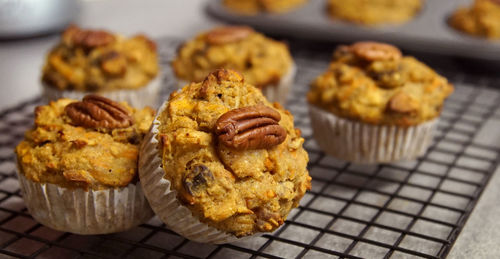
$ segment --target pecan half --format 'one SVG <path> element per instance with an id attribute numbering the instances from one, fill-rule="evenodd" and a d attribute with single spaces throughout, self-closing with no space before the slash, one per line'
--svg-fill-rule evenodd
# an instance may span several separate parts
<path id="1" fill-rule="evenodd" d="M 358 42 L 352 45 L 351 44 L 351 49 L 354 54 L 359 57 L 366 60 L 371 61 L 377 61 L 396 60 L 401 59 L 402 55 L 401 51 L 396 47 L 392 45 L 388 44 L 381 43 L 375 42 L 370 42 Z"/>
<path id="2" fill-rule="evenodd" d="M 128 110 L 119 104 L 107 98 L 96 95 L 86 95 L 81 102 L 76 102 L 68 104 L 65 108 L 65 113 L 72 121 L 74 125 L 90 128 L 105 128 L 110 129 L 127 127 L 133 124 L 133 121 Z"/>
<path id="3" fill-rule="evenodd" d="M 265 149 L 281 144 L 286 138 L 286 130 L 278 124 L 281 118 L 279 112 L 265 105 L 257 105 L 232 110 L 222 115 L 216 122 L 216 133 L 220 142 L 225 145 L 239 150 L 256 149 Z"/>
<path id="4" fill-rule="evenodd" d="M 242 40 L 246 38 L 254 32 L 252 28 L 245 26 L 226 26 L 222 27 L 216 28 L 210 31 L 206 35 L 206 39 L 209 44 L 216 45 L 236 42 Z"/>
<path id="5" fill-rule="evenodd" d="M 82 47 L 86 49 L 91 49 L 97 47 L 104 46 L 114 42 L 116 38 L 112 34 L 106 31 L 100 30 L 83 30 L 76 26 L 72 25 L 65 30 L 62 36 L 64 42 L 69 45 L 73 45 L 78 47 Z"/>
<path id="6" fill-rule="evenodd" d="M 406 94 L 402 92 L 399 92 L 392 96 L 388 103 L 387 108 L 389 111 L 393 112 L 406 114 L 416 112 L 418 109 L 418 102 Z"/>

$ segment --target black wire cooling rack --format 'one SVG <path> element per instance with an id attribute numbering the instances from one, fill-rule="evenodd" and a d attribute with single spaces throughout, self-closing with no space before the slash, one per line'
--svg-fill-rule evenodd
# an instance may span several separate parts
<path id="1" fill-rule="evenodd" d="M 305 97 L 309 82 L 326 68 L 331 51 L 310 51 L 297 44 L 292 48 L 299 71 L 287 108 L 294 114 L 296 125 L 301 128 L 310 158 L 309 169 L 313 178 L 312 189 L 304 197 L 299 207 L 293 210 L 283 226 L 273 233 L 230 244 L 218 245 L 200 244 L 184 239 L 168 229 L 155 217 L 147 223 L 129 231 L 108 235 L 82 236 L 52 230 L 34 221 L 25 208 L 16 178 L 13 149 L 33 122 L 33 108 L 41 103 L 40 98 L 33 99 L 0 113 L 0 257 L 49 258 L 237 258 L 444 258 L 449 252 L 496 168 L 500 158 L 500 143 L 490 143 L 488 135 L 497 133 L 491 121 L 500 120 L 500 90 L 493 87 L 500 85 L 497 79 L 486 77 L 468 76 L 457 72 L 443 71 L 455 85 L 456 91 L 446 103 L 434 141 L 427 153 L 415 161 L 371 166 L 351 164 L 327 156 L 321 152 L 312 138 Z M 164 98 L 176 86 L 167 66 L 179 42 L 171 39 L 164 39 L 159 42 L 162 62 L 166 69 Z"/>

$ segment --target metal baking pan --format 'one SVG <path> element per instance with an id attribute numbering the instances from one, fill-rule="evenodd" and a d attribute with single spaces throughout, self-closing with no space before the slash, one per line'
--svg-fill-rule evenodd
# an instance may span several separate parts
<path id="1" fill-rule="evenodd" d="M 331 19 L 326 12 L 327 0 L 311 0 L 306 4 L 285 14 L 269 14 L 265 13 L 252 16 L 241 15 L 231 11 L 222 5 L 222 0 L 209 1 L 207 12 L 220 19 L 231 23 L 246 24 L 271 35 L 278 35 L 304 39 L 339 42 L 365 40 L 373 40 L 391 43 L 405 49 L 440 54 L 497 61 L 500 61 L 500 41 L 488 40 L 467 35 L 449 26 L 447 21 L 451 14 L 460 6 L 469 6 L 474 2 L 470 0 L 426 0 L 423 8 L 419 14 L 407 23 L 399 25 L 390 25 L 375 27 L 366 27 Z"/>

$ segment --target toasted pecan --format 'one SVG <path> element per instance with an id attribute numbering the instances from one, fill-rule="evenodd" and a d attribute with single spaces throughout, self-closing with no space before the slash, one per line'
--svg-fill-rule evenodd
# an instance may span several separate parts
<path id="1" fill-rule="evenodd" d="M 403 113 L 412 113 L 417 111 L 418 109 L 418 103 L 412 98 L 406 94 L 402 92 L 398 92 L 390 99 L 387 105 L 387 109 L 392 112 Z"/>
<path id="2" fill-rule="evenodd" d="M 264 105 L 257 105 L 234 109 L 224 114 L 216 121 L 216 133 L 220 142 L 226 146 L 234 148 L 238 150 L 257 149 L 265 149 L 281 144 L 286 138 L 286 130 L 277 123 L 282 119 L 278 111 Z"/>
<path id="3" fill-rule="evenodd" d="M 74 125 L 90 128 L 105 128 L 110 129 L 127 127 L 133 124 L 133 121 L 128 110 L 121 105 L 107 98 L 96 95 L 86 95 L 81 102 L 76 102 L 68 104 L 65 108 L 65 113 L 71 120 Z"/>
<path id="4" fill-rule="evenodd" d="M 219 27 L 212 30 L 207 33 L 206 39 L 209 44 L 216 45 L 231 43 L 239 41 L 244 39 L 251 35 L 255 31 L 251 28 L 246 26 L 227 26 L 223 27 Z"/>
<path id="5" fill-rule="evenodd" d="M 402 54 L 400 50 L 396 47 L 392 45 L 383 43 L 364 41 L 366 42 L 357 42 L 350 46 L 351 50 L 354 54 L 360 58 L 370 61 L 376 61 L 397 60 L 401 58 Z"/>
<path id="6" fill-rule="evenodd" d="M 70 25 L 64 32 L 62 36 L 63 42 L 71 46 L 82 47 L 86 49 L 90 49 L 98 47 L 107 45 L 115 42 L 115 36 L 107 31 L 99 30 L 84 30 L 74 25 Z"/>

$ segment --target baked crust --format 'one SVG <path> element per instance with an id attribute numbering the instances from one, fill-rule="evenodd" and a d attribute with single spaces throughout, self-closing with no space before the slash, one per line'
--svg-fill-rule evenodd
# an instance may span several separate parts
<path id="1" fill-rule="evenodd" d="M 289 72 L 292 66 L 292 58 L 287 47 L 284 43 L 270 39 L 248 27 L 238 26 L 227 26 L 223 27 L 218 27 L 199 35 L 194 39 L 184 43 L 179 50 L 176 58 L 172 63 L 173 70 L 178 78 L 191 82 L 199 82 L 205 79 L 206 76 L 215 69 L 222 68 L 234 69 L 242 73 L 248 83 L 261 88 L 272 85 L 277 85 L 280 80 L 285 74 Z M 215 40 L 216 36 L 220 36 L 218 40 Z M 230 38 L 230 32 L 234 32 Z M 222 31 L 226 33 L 219 33 Z"/>
<path id="2" fill-rule="evenodd" d="M 137 89 L 145 86 L 158 74 L 159 68 L 155 43 L 143 35 L 137 35 L 130 38 L 124 38 L 106 31 L 98 30 L 85 30 L 73 25 L 67 28 L 61 37 L 61 42 L 48 53 L 42 74 L 42 80 L 47 86 L 62 90 L 95 91 L 104 91 L 120 89 Z"/>
<path id="3" fill-rule="evenodd" d="M 470 7 L 461 7 L 454 12 L 449 21 L 450 25 L 456 29 L 471 35 L 493 39 L 500 39 L 500 2 L 495 0 L 475 0 L 474 4 Z"/>
<path id="4" fill-rule="evenodd" d="M 304 193 L 310 188 L 310 178 L 306 168 L 308 160 L 307 152 L 302 147 L 304 139 L 300 137 L 300 131 L 294 127 L 292 115 L 277 103 L 273 104 L 269 103 L 258 89 L 245 83 L 241 75 L 231 70 L 217 70 L 209 75 L 203 82 L 190 84 L 179 91 L 171 94 L 167 108 L 159 117 L 160 124 L 158 136 L 165 176 L 172 184 L 171 188 L 177 191 L 179 199 L 203 222 L 218 229 L 240 237 L 259 232 L 273 231 L 283 223 L 291 209 L 297 206 Z M 235 109 L 256 105 L 263 105 L 278 112 L 280 116 L 279 125 L 286 130 L 286 139 L 281 143 L 265 149 L 258 148 L 238 150 L 218 141 L 217 128 L 217 121 L 224 114 Z"/>
<path id="5" fill-rule="evenodd" d="M 35 111 L 35 127 L 25 133 L 25 138 L 15 149 L 21 171 L 28 179 L 36 182 L 57 184 L 62 187 L 75 188 L 91 188 L 95 190 L 116 187 L 123 187 L 136 180 L 139 145 L 151 124 L 155 113 L 150 107 L 139 110 L 132 108 L 125 103 L 119 105 L 129 112 L 134 123 L 130 126 L 118 128 L 79 126 L 66 114 L 65 108 L 77 100 L 61 99 L 51 102 L 47 105 L 37 107 Z"/>
<path id="6" fill-rule="evenodd" d="M 387 48 L 387 44 L 383 44 L 372 42 L 364 42 L 363 44 L 357 43 L 350 46 L 340 46 L 334 53 L 333 59 L 325 73 L 321 75 L 312 82 L 310 91 L 307 96 L 308 102 L 341 117 L 373 124 L 408 126 L 419 124 L 439 116 L 444 101 L 453 91 L 452 85 L 443 77 L 439 75 L 424 64 L 409 56 L 401 56 L 400 52 L 396 47 Z M 355 48 L 368 44 L 379 46 L 368 48 L 370 50 L 377 49 L 376 55 L 367 56 Z M 388 51 L 385 58 L 382 50 Z M 379 59 L 373 59 L 374 56 L 379 56 Z"/>

